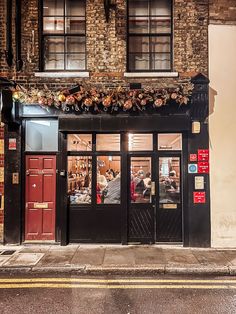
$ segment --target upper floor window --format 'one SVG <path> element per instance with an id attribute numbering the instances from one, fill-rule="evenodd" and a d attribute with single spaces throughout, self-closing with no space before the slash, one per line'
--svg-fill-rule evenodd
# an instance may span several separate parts
<path id="1" fill-rule="evenodd" d="M 85 45 L 86 41 L 85 32 L 85 12 L 86 0 L 42 0 L 42 46 L 42 52 L 41 57 L 43 70 L 85 70 L 86 66 L 86 52 Z"/>
<path id="2" fill-rule="evenodd" d="M 172 0 L 128 0 L 128 71 L 170 71 L 172 66 Z"/>

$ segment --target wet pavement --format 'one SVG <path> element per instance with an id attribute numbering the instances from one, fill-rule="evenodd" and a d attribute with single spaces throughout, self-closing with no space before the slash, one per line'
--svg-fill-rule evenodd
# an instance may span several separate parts
<path id="1" fill-rule="evenodd" d="M 163 275 L 147 277 L 139 276 L 89 276 L 60 274 L 60 276 L 47 273 L 43 277 L 38 275 L 30 276 L 26 275 L 22 276 L 17 276 L 10 274 L 0 275 L 0 314 L 8 314 L 12 313 L 17 314 L 26 314 L 30 313 L 37 314 L 66 313 L 91 314 L 141 314 L 145 313 L 150 314 L 154 313 L 169 314 L 183 314 L 187 313 L 198 314 L 232 314 L 236 313 L 236 278 L 231 276 L 226 277 L 222 276 L 218 277 L 212 276 L 176 276 Z"/>
<path id="2" fill-rule="evenodd" d="M 46 272 L 50 271 L 59 272 L 79 272 L 89 274 L 142 274 L 146 275 L 151 274 L 174 274 L 178 273 L 187 274 L 195 274 L 236 275 L 236 249 L 227 250 L 219 249 L 200 249 L 186 248 L 175 246 L 142 246 L 102 245 L 69 245 L 65 247 L 57 245 L 25 245 L 21 246 L 0 246 L 0 272 L 6 272 L 10 271 L 21 272 Z"/>

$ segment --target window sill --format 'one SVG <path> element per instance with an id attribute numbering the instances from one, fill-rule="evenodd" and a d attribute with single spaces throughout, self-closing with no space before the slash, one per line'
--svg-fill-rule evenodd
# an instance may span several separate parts
<path id="1" fill-rule="evenodd" d="M 89 72 L 69 72 L 64 71 L 60 72 L 35 72 L 35 77 L 53 78 L 88 78 L 89 76 Z"/>
<path id="2" fill-rule="evenodd" d="M 165 77 L 167 78 L 178 77 L 179 73 L 177 72 L 125 72 L 124 75 L 124 77 L 132 78 L 145 77 L 162 78 L 162 77 L 165 78 Z"/>

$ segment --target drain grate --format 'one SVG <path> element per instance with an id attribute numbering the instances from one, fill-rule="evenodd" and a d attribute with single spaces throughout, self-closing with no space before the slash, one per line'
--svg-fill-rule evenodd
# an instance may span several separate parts
<path id="1" fill-rule="evenodd" d="M 4 250 L 1 254 L 0 252 L 0 255 L 11 255 L 15 253 L 17 251 L 13 250 L 7 250 L 5 252 Z"/>

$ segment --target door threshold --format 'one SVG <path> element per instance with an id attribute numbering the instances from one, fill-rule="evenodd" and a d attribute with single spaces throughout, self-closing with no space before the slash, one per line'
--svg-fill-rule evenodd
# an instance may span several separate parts
<path id="1" fill-rule="evenodd" d="M 37 240 L 28 240 L 21 243 L 24 245 L 32 244 L 45 245 L 43 244 L 48 245 L 60 245 L 60 242 L 56 242 L 55 240 L 49 241 L 51 240 L 47 241 L 47 240 L 45 241 L 41 240 L 43 241 Z"/>
<path id="2" fill-rule="evenodd" d="M 155 242 L 155 245 L 161 245 L 164 246 L 162 245 L 171 246 L 173 245 L 174 246 L 179 246 L 183 247 L 183 242 Z"/>

